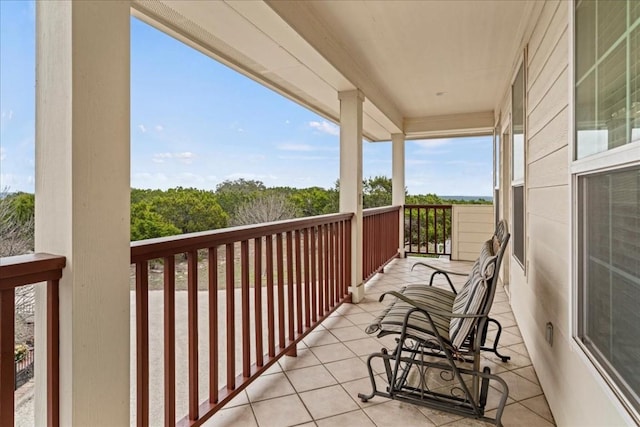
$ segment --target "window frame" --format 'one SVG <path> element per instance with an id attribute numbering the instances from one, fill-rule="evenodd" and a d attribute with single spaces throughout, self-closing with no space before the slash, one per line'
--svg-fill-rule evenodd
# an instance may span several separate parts
<path id="1" fill-rule="evenodd" d="M 570 181 L 569 201 L 571 208 L 570 222 L 571 226 L 571 259 L 568 266 L 571 286 L 571 297 L 568 302 L 570 315 L 568 321 L 572 336 L 571 345 L 578 355 L 594 373 L 595 378 L 601 380 L 614 397 L 635 423 L 640 423 L 640 411 L 637 403 L 631 402 L 627 394 L 609 372 L 608 368 L 602 363 L 582 341 L 581 334 L 583 325 L 581 317 L 585 309 L 582 289 L 584 284 L 580 282 L 582 275 L 579 269 L 584 265 L 582 257 L 581 236 L 582 207 L 585 201 L 580 199 L 580 180 L 589 176 L 632 168 L 640 166 L 640 140 L 630 140 L 623 145 L 577 159 L 576 110 L 576 24 L 575 13 L 580 0 L 567 2 L 569 21 L 568 34 L 570 51 L 568 71 L 570 78 L 568 138 L 570 155 L 569 162 Z M 631 31 L 629 26 L 625 32 Z"/>
<path id="2" fill-rule="evenodd" d="M 521 268 L 526 276 L 526 262 L 527 252 L 526 247 L 527 237 L 527 229 L 526 224 L 527 220 L 526 209 L 527 189 L 526 185 L 527 179 L 527 105 L 527 46 L 525 46 L 520 59 L 517 64 L 510 83 L 510 113 L 509 117 L 510 121 L 510 162 L 509 173 L 510 211 L 512 234 L 511 254 Z M 514 129 L 513 105 L 514 99 L 513 95 L 514 91 L 514 86 L 521 69 L 522 71 L 522 89 L 523 117 L 522 130 L 523 140 L 522 165 L 522 179 L 514 179 L 515 156 L 514 141 L 515 134 Z M 519 258 L 515 251 L 516 238 L 515 213 L 515 189 L 522 187 L 522 259 Z"/>

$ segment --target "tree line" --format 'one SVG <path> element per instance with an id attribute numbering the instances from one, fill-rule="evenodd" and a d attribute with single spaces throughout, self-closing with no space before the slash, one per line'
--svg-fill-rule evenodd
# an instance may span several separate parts
<path id="1" fill-rule="evenodd" d="M 131 240 L 135 241 L 159 237 L 288 219 L 334 213 L 339 211 L 339 180 L 329 189 L 318 187 L 299 188 L 287 187 L 267 187 L 263 182 L 256 180 L 235 179 L 222 182 L 213 190 L 177 187 L 166 190 L 131 189 Z M 29 193 L 9 193 L 5 191 L 0 196 L 0 233 L 1 238 L 0 256 L 7 256 L 33 251 L 34 195 Z M 392 183 L 390 177 L 374 176 L 363 180 L 363 205 L 364 209 L 392 205 Z M 435 194 L 417 195 L 408 195 L 405 188 L 406 204 L 451 204 L 492 203 L 485 200 L 459 200 L 443 199 Z"/>

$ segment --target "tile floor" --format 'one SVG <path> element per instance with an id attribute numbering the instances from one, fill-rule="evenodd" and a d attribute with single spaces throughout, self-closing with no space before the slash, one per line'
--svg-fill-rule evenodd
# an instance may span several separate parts
<path id="1" fill-rule="evenodd" d="M 269 427 L 292 426 L 482 426 L 490 424 L 446 413 L 378 397 L 364 403 L 356 397 L 359 392 L 369 393 L 371 388 L 366 365 L 367 355 L 380 351 L 382 345 L 390 349 L 393 337 L 378 338 L 365 334 L 364 329 L 384 307 L 385 302 L 379 304 L 378 299 L 382 292 L 398 289 L 406 283 L 426 281 L 430 271 L 424 268 L 410 269 L 418 258 L 395 259 L 385 270 L 385 274 L 379 274 L 366 284 L 366 299 L 358 304 L 345 304 L 300 343 L 297 358 L 286 356 L 207 422 L 206 426 L 250 426 Z M 511 356 L 510 362 L 504 363 L 490 353 L 482 361 L 495 373 L 499 373 L 509 386 L 509 397 L 502 420 L 504 425 L 551 426 L 554 422 L 512 313 L 506 293 L 499 287 L 491 313 L 502 323 L 504 330 L 500 340 L 502 353 Z M 470 268 L 470 263 L 440 261 L 447 265 L 464 270 Z M 490 393 L 487 408 L 496 407 L 499 393 Z M 495 410 L 486 412 L 489 417 L 495 414 Z M 381 388 L 384 381 L 379 377 Z"/>

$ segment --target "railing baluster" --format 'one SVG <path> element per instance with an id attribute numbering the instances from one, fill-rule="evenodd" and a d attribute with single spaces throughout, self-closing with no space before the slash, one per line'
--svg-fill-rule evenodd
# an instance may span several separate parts
<path id="1" fill-rule="evenodd" d="M 234 271 L 235 267 L 234 258 L 234 243 L 225 244 L 226 248 L 226 293 L 226 336 L 227 346 L 226 351 L 227 375 L 227 390 L 234 390 L 236 386 L 235 381 L 235 297 L 235 278 Z"/>
<path id="2" fill-rule="evenodd" d="M 309 328 L 311 324 L 311 318 L 310 295 L 311 290 L 310 281 L 310 258 L 309 233 L 309 229 L 305 228 L 303 231 L 304 245 L 303 243 L 304 263 L 304 284 L 305 288 L 304 295 L 305 299 L 304 303 L 305 309 L 305 324 L 306 328 Z"/>
<path id="3" fill-rule="evenodd" d="M 318 314 L 321 318 L 325 312 L 324 293 L 324 261 L 323 228 L 321 224 L 318 227 L 317 240 L 318 238 L 318 250 L 317 254 L 318 260 L 318 281 L 317 285 L 318 291 Z"/>
<path id="4" fill-rule="evenodd" d="M 164 407 L 165 419 L 165 426 L 171 426 L 175 425 L 176 418 L 175 411 L 176 398 L 175 391 L 175 291 L 175 256 L 169 256 L 164 258 L 164 286 L 163 290 L 164 304 L 164 376 L 165 398 Z"/>
<path id="5" fill-rule="evenodd" d="M 218 364 L 219 358 L 218 341 L 219 343 L 218 332 L 218 246 L 214 246 L 208 249 L 208 261 L 209 275 L 208 280 L 209 314 L 209 344 L 210 348 L 209 355 L 209 368 L 210 372 L 209 383 L 209 401 L 217 404 L 219 396 L 218 392 L 219 386 L 219 369 Z"/>
<path id="6" fill-rule="evenodd" d="M 189 349 L 188 353 L 189 363 L 189 418 L 195 421 L 199 416 L 199 406 L 198 383 L 199 379 L 198 372 L 198 317 L 197 302 L 198 280 L 197 276 L 198 264 L 198 254 L 196 250 L 187 252 L 187 287 L 188 309 L 188 345 Z"/>
<path id="7" fill-rule="evenodd" d="M 279 340 L 279 346 L 281 350 L 285 347 L 285 340 L 284 295 L 284 270 L 283 243 L 282 234 L 278 233 L 276 236 L 276 248 L 277 266 L 278 308 L 278 318 Z"/>
<path id="8" fill-rule="evenodd" d="M 311 272 L 310 278 L 311 282 L 311 317 L 314 324 L 317 320 L 317 286 L 316 263 L 317 259 L 316 242 L 317 236 L 315 227 L 312 227 L 309 229 L 310 233 L 310 242 L 311 250 L 310 254 Z"/>
<path id="9" fill-rule="evenodd" d="M 301 245 L 301 235 L 299 229 L 295 231 L 295 276 L 296 280 L 295 291 L 296 309 L 297 331 L 300 335 L 303 331 L 303 323 L 302 300 L 303 299 L 302 292 L 302 288 Z"/>
<path id="10" fill-rule="evenodd" d="M 329 273 L 330 269 L 329 265 L 331 261 L 329 257 L 329 248 L 330 244 L 329 237 L 329 224 L 323 226 L 323 230 L 324 256 L 324 307 L 324 312 L 328 312 L 330 308 L 329 304 L 330 298 L 329 283 L 330 285 L 330 277 Z"/>
<path id="11" fill-rule="evenodd" d="M 352 232 L 352 228 L 351 219 L 346 222 L 346 234 L 345 241 L 346 249 L 345 270 L 346 270 L 345 274 L 347 278 L 347 287 L 345 290 L 345 296 L 350 292 L 348 288 L 351 284 L 353 286 L 357 286 L 357 283 L 352 283 L 352 244 L 351 240 Z"/>
<path id="12" fill-rule="evenodd" d="M 148 261 L 141 261 L 136 264 L 136 333 L 137 365 L 136 372 L 137 378 L 136 391 L 137 389 L 136 415 L 137 425 L 141 427 L 145 427 L 149 425 L 149 356 L 148 349 L 149 345 L 148 328 Z"/>
<path id="13" fill-rule="evenodd" d="M 47 423 L 48 427 L 59 427 L 59 279 L 47 281 Z"/>
<path id="14" fill-rule="evenodd" d="M 275 306 L 274 295 L 274 276 L 273 253 L 273 236 L 269 235 L 266 238 L 266 263 L 267 285 L 267 312 L 268 354 L 271 358 L 275 356 L 275 315 L 274 311 Z"/>
<path id="15" fill-rule="evenodd" d="M 262 316 L 262 238 L 254 238 L 254 309 L 256 344 L 256 364 L 259 368 L 263 366 L 263 339 Z"/>
<path id="16" fill-rule="evenodd" d="M 251 338 L 250 321 L 249 286 L 249 256 L 248 241 L 244 239 L 241 243 L 241 280 L 242 316 L 242 337 L 243 371 L 243 376 L 247 379 L 250 375 L 251 367 L 251 350 L 250 346 Z"/>
<path id="17" fill-rule="evenodd" d="M 335 255 L 334 222 L 329 225 L 328 237 L 329 241 L 329 273 L 330 281 L 329 279 L 330 293 L 330 306 L 333 307 L 335 302 L 335 286 L 336 282 L 335 271 Z"/>
<path id="18" fill-rule="evenodd" d="M 293 256 L 292 233 L 290 231 L 286 233 L 286 242 L 287 250 L 286 248 L 287 284 L 287 313 L 288 325 L 289 341 L 295 341 L 295 327 L 294 323 L 295 319 L 294 298 L 293 267 L 294 265 Z"/>
<path id="19" fill-rule="evenodd" d="M 1 351 L 0 356 L 0 424 L 7 426 L 14 426 L 14 395 L 15 375 L 14 356 L 15 324 L 15 291 L 13 287 L 9 289 L 0 290 L 0 347 Z"/>

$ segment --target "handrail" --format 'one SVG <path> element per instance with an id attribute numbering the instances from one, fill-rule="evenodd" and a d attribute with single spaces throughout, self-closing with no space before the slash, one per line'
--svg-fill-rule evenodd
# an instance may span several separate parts
<path id="1" fill-rule="evenodd" d="M 340 213 L 315 216 L 306 218 L 285 220 L 252 225 L 232 227 L 202 232 L 191 233 L 174 236 L 131 242 L 131 263 L 165 257 L 169 255 L 188 252 L 194 250 L 232 243 L 237 241 L 248 240 L 268 235 L 282 233 L 295 228 L 309 228 L 335 221 L 342 221 L 349 220 L 353 217 L 353 213 Z"/>
<path id="2" fill-rule="evenodd" d="M 372 208 L 364 209 L 363 212 L 363 217 L 367 217 L 375 215 L 382 214 L 390 212 L 397 212 L 403 206 L 397 205 L 390 205 L 392 206 L 388 206 Z"/>
<path id="3" fill-rule="evenodd" d="M 62 271 L 66 264 L 66 257 L 42 253 L 0 258 L 0 414 L 0 425 L 14 426 L 14 389 L 15 373 L 14 352 L 15 330 L 14 320 L 15 312 L 15 288 L 47 281 L 47 394 L 47 426 L 59 426 L 59 313 L 58 294 L 59 280 L 62 276 Z"/>

